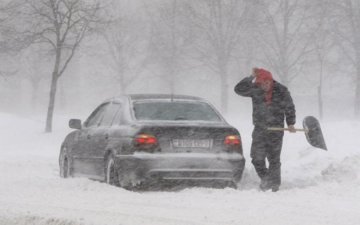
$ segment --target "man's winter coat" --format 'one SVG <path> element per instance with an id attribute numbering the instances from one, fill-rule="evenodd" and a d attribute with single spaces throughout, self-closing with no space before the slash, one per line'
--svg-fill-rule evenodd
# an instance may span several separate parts
<path id="1" fill-rule="evenodd" d="M 273 80 L 271 103 L 266 105 L 265 92 L 257 85 L 253 81 L 254 77 L 250 76 L 245 78 L 238 83 L 235 87 L 235 92 L 239 95 L 252 98 L 253 110 L 253 123 L 255 127 L 260 127 L 264 128 L 269 127 L 284 127 L 284 123 L 285 117 L 287 125 L 294 125 L 296 121 L 295 111 L 295 107 L 289 92 L 287 88 L 281 84 Z"/>

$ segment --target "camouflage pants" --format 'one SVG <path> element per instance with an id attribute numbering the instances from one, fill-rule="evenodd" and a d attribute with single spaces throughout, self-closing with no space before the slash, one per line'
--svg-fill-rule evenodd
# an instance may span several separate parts
<path id="1" fill-rule="evenodd" d="M 280 186 L 281 182 L 281 166 L 280 157 L 283 137 L 284 133 L 277 131 L 267 131 L 266 129 L 259 127 L 255 127 L 252 135 L 252 139 L 251 154 L 252 162 L 258 175 L 262 180 L 266 180 L 270 186 Z M 269 166 L 266 166 L 266 159 L 267 159 Z"/>

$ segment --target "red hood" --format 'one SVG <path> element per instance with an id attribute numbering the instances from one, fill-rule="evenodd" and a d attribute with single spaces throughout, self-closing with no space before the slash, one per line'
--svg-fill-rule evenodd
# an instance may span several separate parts
<path id="1" fill-rule="evenodd" d="M 272 100 L 273 84 L 273 78 L 271 72 L 268 71 L 264 69 L 255 69 L 255 72 L 257 76 L 255 82 L 257 86 L 259 86 L 266 81 L 271 81 L 271 86 L 269 90 L 265 92 L 265 102 L 267 105 L 271 104 Z"/>
<path id="2" fill-rule="evenodd" d="M 255 72 L 257 75 L 255 82 L 258 86 L 259 85 L 267 80 L 273 81 L 273 78 L 271 72 L 268 71 L 263 69 L 256 69 Z"/>

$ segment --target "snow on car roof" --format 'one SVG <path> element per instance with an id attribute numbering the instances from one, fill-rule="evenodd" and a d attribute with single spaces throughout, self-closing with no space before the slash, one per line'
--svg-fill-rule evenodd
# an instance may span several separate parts
<path id="1" fill-rule="evenodd" d="M 193 96 L 181 95 L 161 94 L 131 94 L 133 95 L 129 95 L 130 99 L 133 100 L 143 100 L 160 99 L 168 99 L 185 100 L 204 100 L 201 98 Z"/>
<path id="2" fill-rule="evenodd" d="M 113 102 L 120 101 L 125 98 L 127 98 L 131 101 L 140 101 L 145 100 L 143 101 L 154 100 L 171 100 L 171 99 L 175 100 L 179 100 L 196 101 L 207 102 L 207 101 L 199 97 L 192 96 L 186 95 L 181 95 L 161 94 L 128 94 L 130 95 L 125 95 L 113 97 L 105 100 L 105 101 L 102 102 L 102 104 L 109 102 Z"/>

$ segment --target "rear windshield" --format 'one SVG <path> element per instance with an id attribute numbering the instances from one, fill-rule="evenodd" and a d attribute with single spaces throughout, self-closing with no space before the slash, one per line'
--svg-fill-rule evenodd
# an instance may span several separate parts
<path id="1" fill-rule="evenodd" d="M 221 119 L 217 113 L 213 109 L 210 105 L 200 102 L 152 102 L 134 102 L 134 113 L 137 120 L 172 120 L 179 121 L 177 120 L 200 121 L 221 121 Z"/>

